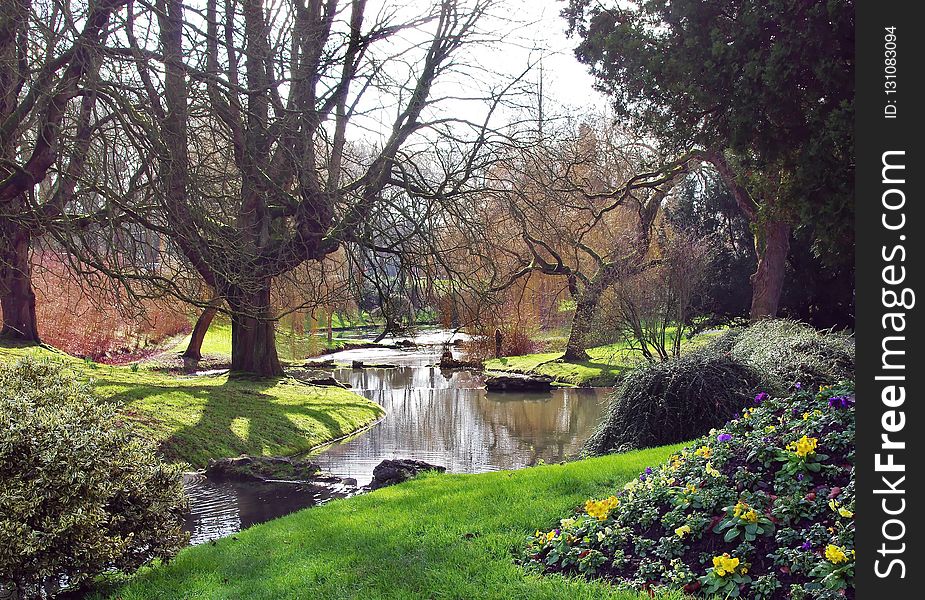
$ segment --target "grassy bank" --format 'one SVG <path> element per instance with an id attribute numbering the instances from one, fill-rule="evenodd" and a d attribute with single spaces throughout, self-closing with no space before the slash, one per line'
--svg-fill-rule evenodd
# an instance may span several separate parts
<path id="1" fill-rule="evenodd" d="M 226 375 L 190 377 L 174 376 L 139 368 L 94 365 L 46 347 L 0 346 L 0 361 L 10 361 L 26 355 L 67 362 L 78 376 L 89 378 L 100 395 L 116 403 L 124 416 L 135 422 L 145 434 L 158 443 L 163 454 L 170 460 L 187 462 L 196 467 L 203 466 L 209 458 L 235 456 L 242 453 L 278 455 L 294 453 L 348 434 L 376 420 L 383 413 L 379 406 L 351 392 L 337 388 L 308 386 L 289 378 L 254 380 L 231 378 Z"/>
<path id="2" fill-rule="evenodd" d="M 485 361 L 484 366 L 486 370 L 545 375 L 553 378 L 556 382 L 568 385 L 601 387 L 614 385 L 623 373 L 645 360 L 640 353 L 632 348 L 628 342 L 619 342 L 587 349 L 588 359 L 580 361 L 561 361 L 562 352 L 540 353 L 506 357 Z M 682 352 L 701 346 L 717 334 L 713 333 L 703 333 L 689 340 L 685 338 L 682 342 Z"/>
<path id="3" fill-rule="evenodd" d="M 534 599 L 632 599 L 648 597 L 619 591 L 604 583 L 528 573 L 513 563 L 513 553 L 538 526 L 553 527 L 588 498 L 609 495 L 648 466 L 664 461 L 676 447 L 665 447 L 556 465 L 475 475 L 434 475 L 347 500 L 337 501 L 263 524 L 212 544 L 187 549 L 168 565 L 146 569 L 120 587 L 109 588 L 99 596 L 125 599 L 224 598 L 407 599 L 427 598 Z"/>

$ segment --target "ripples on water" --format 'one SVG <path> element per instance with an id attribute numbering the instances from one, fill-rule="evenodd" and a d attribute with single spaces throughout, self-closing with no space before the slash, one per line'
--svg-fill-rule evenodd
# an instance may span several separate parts
<path id="1" fill-rule="evenodd" d="M 470 473 L 519 468 L 543 462 L 558 462 L 576 456 L 600 419 L 609 389 L 559 389 L 549 393 L 491 393 L 485 391 L 481 374 L 467 371 L 446 371 L 430 366 L 440 358 L 435 345 L 409 351 L 381 349 L 345 351 L 328 357 L 347 364 L 354 360 L 398 366 L 393 368 L 337 369 L 333 373 L 338 380 L 350 384 L 354 391 L 382 405 L 387 414 L 380 423 L 350 439 L 325 447 L 310 458 L 338 477 L 356 479 L 361 486 L 370 482 L 373 468 L 386 458 L 411 458 L 445 466 L 452 473 Z M 192 511 L 186 523 L 194 545 L 235 533 L 240 529 L 348 494 L 342 486 L 266 485 L 207 481 L 200 478 L 186 482 Z M 431 332 L 433 340 L 417 338 L 417 342 L 436 344 L 444 341 Z"/>
<path id="2" fill-rule="evenodd" d="M 252 525 L 262 523 L 298 510 L 323 503 L 331 499 L 347 497 L 355 489 L 338 485 L 266 484 L 254 483 L 220 482 L 208 480 L 201 476 L 187 476 L 183 482 L 189 499 L 191 511 L 186 518 L 184 529 L 190 533 L 190 543 L 196 545 L 233 534 Z"/>

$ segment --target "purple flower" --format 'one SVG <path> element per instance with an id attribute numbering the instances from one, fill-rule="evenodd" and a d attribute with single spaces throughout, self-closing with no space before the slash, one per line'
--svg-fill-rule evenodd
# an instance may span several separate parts
<path id="1" fill-rule="evenodd" d="M 653 473 L 653 469 L 650 467 L 646 467 L 644 471 L 646 475 L 650 475 Z"/>
<path id="2" fill-rule="evenodd" d="M 798 481 L 802 481 L 804 478 L 804 474 L 802 473 L 798 473 L 800 474 L 797 474 L 796 478 Z"/>
<path id="3" fill-rule="evenodd" d="M 800 382 L 796 382 L 795 385 L 795 389 L 800 390 L 802 389 L 802 386 Z"/>
<path id="4" fill-rule="evenodd" d="M 807 551 L 811 550 L 812 546 L 810 541 L 809 540 L 805 540 L 800 547 L 801 550 Z"/>
<path id="5" fill-rule="evenodd" d="M 849 408 L 854 405 L 855 401 L 853 397 L 841 395 L 843 396 L 829 397 L 828 403 L 831 408 L 840 409 L 845 409 Z"/>
<path id="6" fill-rule="evenodd" d="M 720 442 L 727 442 L 731 440 L 732 438 L 731 434 L 727 433 L 722 433 L 717 436 L 717 441 Z"/>
<path id="7" fill-rule="evenodd" d="M 754 397 L 754 401 L 756 405 L 760 405 L 761 404 L 769 398 L 769 395 L 765 392 L 760 392 Z"/>
<path id="8" fill-rule="evenodd" d="M 646 480 L 646 476 L 645 474 L 641 474 L 639 477 L 639 481 L 641 482 L 645 482 Z"/>

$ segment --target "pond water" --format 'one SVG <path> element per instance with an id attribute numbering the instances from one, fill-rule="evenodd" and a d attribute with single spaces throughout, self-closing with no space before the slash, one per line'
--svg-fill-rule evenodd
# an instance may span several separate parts
<path id="1" fill-rule="evenodd" d="M 326 471 L 343 478 L 352 478 L 361 486 L 371 482 L 373 468 L 385 459 L 410 458 L 444 466 L 452 473 L 470 473 L 521 468 L 541 463 L 557 462 L 575 457 L 603 414 L 609 388 L 578 389 L 562 388 L 546 393 L 497 393 L 485 391 L 481 374 L 465 370 L 449 371 L 433 367 L 449 334 L 433 330 L 413 338 L 419 347 L 408 350 L 380 349 L 350 350 L 323 357 L 345 364 L 360 360 L 370 365 L 393 365 L 389 367 L 335 368 L 334 378 L 351 386 L 352 390 L 382 405 L 387 414 L 380 422 L 356 435 L 312 452 L 309 457 Z M 348 489 L 337 486 L 222 484 L 200 479 L 186 483 L 193 511 L 186 523 L 195 544 L 238 532 L 242 528 L 350 493 Z"/>

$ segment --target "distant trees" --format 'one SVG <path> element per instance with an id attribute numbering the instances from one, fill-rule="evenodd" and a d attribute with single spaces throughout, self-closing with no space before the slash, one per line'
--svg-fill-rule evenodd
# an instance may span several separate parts
<path id="1" fill-rule="evenodd" d="M 512 149 L 489 170 L 494 183 L 488 196 L 495 209 L 486 211 L 487 233 L 482 236 L 492 248 L 484 253 L 493 256 L 492 267 L 508 273 L 498 286 L 502 287 L 534 273 L 560 278 L 574 301 L 575 308 L 564 357 L 570 360 L 583 360 L 592 322 L 604 294 L 619 282 L 635 277 L 658 263 L 660 259 L 653 251 L 652 232 L 665 198 L 690 167 L 688 158 L 662 165 L 657 154 L 642 139 L 633 137 L 618 127 L 584 124 L 567 126 L 536 143 Z"/>
<path id="2" fill-rule="evenodd" d="M 799 0 L 722 0 L 690 1 L 646 0 L 636 3 L 571 0 L 563 14 L 580 40 L 575 54 L 592 69 L 600 88 L 611 96 L 617 114 L 657 140 L 664 152 L 682 154 L 694 151 L 714 166 L 752 226 L 757 259 L 750 313 L 753 318 L 775 315 L 778 311 L 793 227 L 812 229 L 814 252 L 825 261 L 850 264 L 853 233 L 853 95 L 854 13 L 852 0 L 818 3 Z"/>

